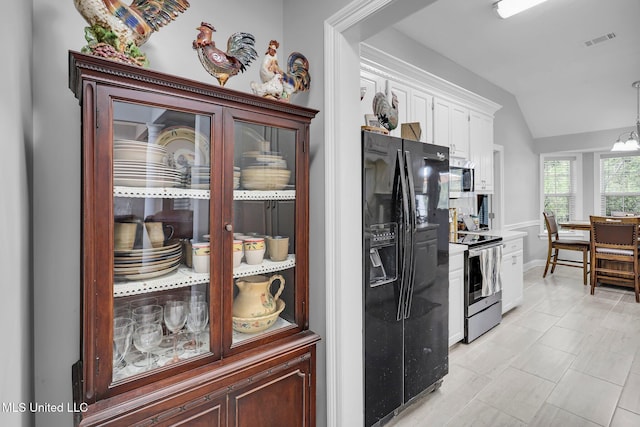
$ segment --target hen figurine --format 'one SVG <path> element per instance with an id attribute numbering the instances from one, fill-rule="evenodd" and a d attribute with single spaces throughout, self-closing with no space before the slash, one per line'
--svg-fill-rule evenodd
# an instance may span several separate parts
<path id="1" fill-rule="evenodd" d="M 118 0 L 74 0 L 74 5 L 90 26 L 85 28 L 85 35 L 88 45 L 82 48 L 82 51 L 132 64 L 143 66 L 148 64 L 146 57 L 139 49 L 151 36 L 155 32 L 175 19 L 190 6 L 187 0 L 134 0 L 129 6 Z"/>
<path id="2" fill-rule="evenodd" d="M 375 94 L 372 104 L 373 111 L 381 125 L 386 129 L 390 131 L 396 128 L 398 124 L 398 102 L 396 94 L 392 92 L 392 101 L 390 106 L 384 93 L 379 92 Z"/>
<path id="3" fill-rule="evenodd" d="M 268 97 L 288 102 L 292 94 L 309 90 L 310 86 L 309 62 L 305 56 L 298 52 L 294 52 L 289 55 L 287 65 L 287 72 L 281 69 L 278 63 L 277 52 L 279 45 L 278 41 L 271 40 L 260 69 L 260 77 L 262 83 L 252 82 L 251 87 L 253 93 L 261 96 Z"/>
<path id="4" fill-rule="evenodd" d="M 231 35 L 227 42 L 227 52 L 224 52 L 217 48 L 213 39 L 213 33 L 217 30 L 210 24 L 203 22 L 198 28 L 199 32 L 195 41 L 193 41 L 193 49 L 197 50 L 198 56 L 201 63 L 207 72 L 216 78 L 221 86 L 224 86 L 229 77 L 236 75 L 240 72 L 244 72 L 251 62 L 257 58 L 257 53 L 254 47 L 255 43 L 255 37 L 249 33 L 237 32 Z"/>

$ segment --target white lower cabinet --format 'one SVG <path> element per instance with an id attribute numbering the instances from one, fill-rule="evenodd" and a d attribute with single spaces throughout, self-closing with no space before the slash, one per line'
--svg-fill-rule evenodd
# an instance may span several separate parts
<path id="1" fill-rule="evenodd" d="M 449 257 L 449 346 L 450 346 L 464 339 L 464 253 L 458 253 Z"/>
<path id="2" fill-rule="evenodd" d="M 517 238 L 511 240 L 503 241 L 503 250 L 501 267 L 502 287 L 502 312 L 503 314 L 519 305 L 523 302 L 523 238 Z"/>

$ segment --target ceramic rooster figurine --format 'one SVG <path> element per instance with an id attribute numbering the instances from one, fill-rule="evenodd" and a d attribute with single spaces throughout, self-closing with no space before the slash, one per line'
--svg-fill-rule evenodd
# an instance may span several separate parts
<path id="1" fill-rule="evenodd" d="M 253 93 L 261 96 L 274 98 L 283 101 L 288 102 L 293 93 L 307 91 L 310 87 L 309 63 L 306 57 L 298 52 L 294 52 L 289 55 L 287 63 L 287 71 L 282 70 L 278 64 L 277 51 L 279 44 L 277 40 L 271 40 L 260 69 L 260 77 L 262 83 L 252 82 L 251 87 Z"/>
<path id="2" fill-rule="evenodd" d="M 146 57 L 139 49 L 149 38 L 152 34 L 171 22 L 190 6 L 187 0 L 134 0 L 129 6 L 118 0 L 74 0 L 75 7 L 91 26 L 85 28 L 85 37 L 88 43 L 81 51 L 141 66 L 148 63 Z"/>
<path id="3" fill-rule="evenodd" d="M 390 131 L 396 128 L 398 124 L 398 102 L 396 94 L 392 92 L 392 101 L 390 106 L 384 93 L 379 92 L 375 94 L 372 105 L 374 114 L 377 116 L 378 120 L 383 127 L 389 131 Z"/>
<path id="4" fill-rule="evenodd" d="M 253 35 L 243 32 L 237 32 L 231 35 L 227 42 L 227 51 L 225 52 L 217 48 L 213 39 L 213 33 L 217 30 L 210 24 L 204 22 L 197 28 L 199 32 L 195 41 L 193 41 L 193 49 L 197 50 L 198 56 L 201 63 L 207 72 L 216 78 L 221 86 L 224 86 L 229 77 L 235 76 L 240 72 L 244 72 L 251 62 L 257 58 L 257 53 L 254 47 L 255 43 L 255 39 Z"/>

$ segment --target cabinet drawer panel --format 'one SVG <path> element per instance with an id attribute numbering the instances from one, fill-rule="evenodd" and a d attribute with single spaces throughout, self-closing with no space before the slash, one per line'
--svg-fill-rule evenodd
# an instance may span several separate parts
<path id="1" fill-rule="evenodd" d="M 184 427 L 219 427 L 224 426 L 222 414 L 223 414 L 223 409 L 221 404 L 219 401 L 217 404 L 209 406 L 205 408 L 195 408 L 180 415 L 180 416 L 163 423 L 155 424 L 158 426 L 167 426 L 175 427 L 179 426 Z"/>
<path id="2" fill-rule="evenodd" d="M 230 396 L 230 426 L 239 427 L 302 427 L 308 425 L 306 405 L 308 405 L 307 384 L 307 374 L 299 369 L 295 369 L 266 379 L 258 383 L 253 387 L 242 390 L 240 393 Z"/>
<path id="3" fill-rule="evenodd" d="M 519 250 L 523 250 L 523 239 L 517 239 L 513 240 L 505 241 L 503 245 L 503 256 Z"/>

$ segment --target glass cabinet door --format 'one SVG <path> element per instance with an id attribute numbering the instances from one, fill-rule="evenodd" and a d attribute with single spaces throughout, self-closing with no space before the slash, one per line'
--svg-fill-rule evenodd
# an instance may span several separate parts
<path id="1" fill-rule="evenodd" d="M 210 324 L 220 322 L 212 313 L 210 289 L 212 258 L 210 244 L 211 215 L 210 208 L 212 116 L 204 115 L 115 100 L 112 108 L 113 250 L 113 338 L 112 383 L 213 354 L 214 347 L 210 343 Z"/>
<path id="2" fill-rule="evenodd" d="M 297 134 L 295 130 L 235 120 L 233 132 L 233 256 L 232 346 L 240 345 L 284 329 L 298 327 L 297 323 L 296 242 L 296 230 L 298 210 L 296 196 Z"/>

